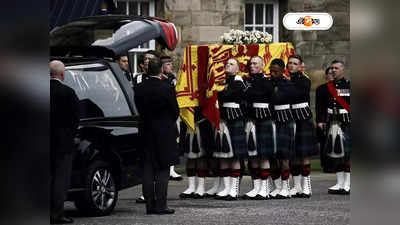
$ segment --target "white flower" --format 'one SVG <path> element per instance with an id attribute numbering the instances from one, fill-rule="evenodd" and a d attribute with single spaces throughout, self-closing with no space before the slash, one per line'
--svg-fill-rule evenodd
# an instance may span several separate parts
<path id="1" fill-rule="evenodd" d="M 253 31 L 247 31 L 237 30 L 231 29 L 229 32 L 225 33 L 220 37 L 223 43 L 228 44 L 247 44 L 266 43 L 270 43 L 272 40 L 272 35 L 267 32 L 262 32 L 257 30 Z"/>

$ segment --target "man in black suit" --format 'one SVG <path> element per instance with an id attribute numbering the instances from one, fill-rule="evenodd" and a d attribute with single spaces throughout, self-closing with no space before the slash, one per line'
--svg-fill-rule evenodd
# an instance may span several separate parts
<path id="1" fill-rule="evenodd" d="M 329 173 L 334 171 L 333 165 L 331 160 L 326 156 L 326 152 L 324 150 L 326 139 L 327 127 L 327 122 L 328 114 L 326 110 L 328 102 L 324 100 L 330 96 L 329 92 L 327 88 L 327 83 L 333 80 L 332 70 L 329 66 L 325 71 L 325 77 L 326 83 L 319 85 L 316 89 L 316 101 L 315 105 L 316 117 L 316 122 L 317 126 L 316 129 L 317 139 L 319 143 L 320 156 L 321 166 L 323 168 L 323 172 Z"/>
<path id="2" fill-rule="evenodd" d="M 159 59 L 151 59 L 148 65 L 148 80 L 139 84 L 135 89 L 135 101 L 143 123 L 142 129 L 144 141 L 144 163 L 143 186 L 143 193 L 146 200 L 146 206 L 147 214 L 173 214 L 175 210 L 167 208 L 167 195 L 169 176 L 169 170 L 170 166 L 178 163 L 179 159 L 179 153 L 177 148 L 176 139 L 175 124 L 179 114 L 179 109 L 174 90 L 165 82 L 160 79 L 162 75 L 161 70 L 162 65 Z"/>
<path id="3" fill-rule="evenodd" d="M 64 64 L 60 61 L 55 60 L 50 62 L 50 110 L 51 119 L 50 120 L 50 144 L 51 149 L 50 153 L 51 165 L 51 215 L 50 220 L 51 224 L 70 223 L 74 221 L 70 218 L 64 216 L 64 206 L 65 194 L 69 187 L 74 145 L 74 139 L 79 122 L 78 102 L 79 102 L 77 95 L 73 89 L 63 84 L 65 73 L 65 69 Z"/>
<path id="4" fill-rule="evenodd" d="M 132 74 L 129 70 L 129 65 L 128 56 L 125 54 L 117 57 L 116 61 L 125 75 L 129 82 L 130 81 L 133 85 L 133 78 Z"/>

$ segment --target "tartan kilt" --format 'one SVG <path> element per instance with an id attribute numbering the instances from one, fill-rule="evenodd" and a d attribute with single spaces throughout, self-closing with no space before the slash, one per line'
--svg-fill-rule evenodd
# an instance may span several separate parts
<path id="1" fill-rule="evenodd" d="M 209 120 L 205 120 L 199 123 L 200 136 L 203 150 L 205 151 L 205 157 L 211 157 L 216 148 L 216 145 L 214 137 L 214 127 Z"/>
<path id="2" fill-rule="evenodd" d="M 307 119 L 309 120 L 299 120 L 295 122 L 295 128 L 296 126 L 295 133 L 295 150 L 296 158 L 305 158 L 316 155 L 318 154 L 318 150 L 316 146 L 315 137 L 315 132 L 314 125 L 312 119 Z"/>
<path id="3" fill-rule="evenodd" d="M 187 129 L 183 139 L 182 147 L 185 153 L 187 153 L 189 159 L 196 159 L 204 157 L 210 157 L 214 151 L 216 147 L 215 142 L 213 135 L 214 131 L 213 132 L 213 127 L 208 120 L 203 120 L 203 121 L 195 124 L 195 132 L 193 133 L 188 129 Z"/>
<path id="4" fill-rule="evenodd" d="M 275 157 L 275 140 L 276 130 L 275 123 L 271 120 L 267 120 L 263 121 L 256 121 L 255 126 L 256 126 L 256 130 L 257 156 L 271 158 Z"/>
<path id="5" fill-rule="evenodd" d="M 227 134 L 225 133 L 222 134 L 222 139 L 217 130 L 216 141 L 216 147 L 213 156 L 217 158 L 236 158 L 243 159 L 248 158 L 248 152 L 246 140 L 245 127 L 243 120 L 238 120 L 234 121 L 221 121 L 221 123 L 225 123 L 230 137 L 223 136 Z M 230 141 L 230 147 L 226 140 Z M 221 130 L 222 128 L 224 126 L 221 126 Z"/>
<path id="6" fill-rule="evenodd" d="M 340 136 L 334 137 L 328 132 L 327 139 L 325 143 L 324 151 L 329 157 L 334 158 L 338 158 L 337 155 L 341 155 L 342 154 L 345 159 L 350 159 L 351 153 L 351 126 L 347 124 L 345 125 L 340 125 L 341 130 L 343 133 L 343 137 L 341 138 Z M 337 138 L 335 140 L 335 144 L 331 143 L 334 141 L 333 138 Z M 331 129 L 331 124 L 329 126 Z"/>
<path id="7" fill-rule="evenodd" d="M 290 160 L 295 158 L 295 146 L 294 121 L 288 121 L 290 122 L 280 123 L 276 123 L 276 143 L 277 147 L 276 158 L 282 160 Z"/>

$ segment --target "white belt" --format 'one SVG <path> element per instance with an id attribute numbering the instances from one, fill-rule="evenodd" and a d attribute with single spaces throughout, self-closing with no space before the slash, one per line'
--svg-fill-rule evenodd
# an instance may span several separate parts
<path id="1" fill-rule="evenodd" d="M 338 110 L 339 114 L 344 114 L 349 112 L 345 109 L 340 109 Z M 333 110 L 329 108 L 328 107 L 328 112 L 329 114 L 333 114 Z"/>
<path id="2" fill-rule="evenodd" d="M 269 104 L 267 103 L 253 103 L 253 107 L 256 108 L 268 108 L 269 106 Z"/>
<path id="3" fill-rule="evenodd" d="M 240 105 L 238 103 L 230 102 L 225 102 L 227 103 L 223 103 L 223 107 L 230 108 L 240 108 Z"/>
<path id="4" fill-rule="evenodd" d="M 294 109 L 305 108 L 309 106 L 308 102 L 304 102 L 304 103 L 293 104 L 291 105 L 292 109 Z"/>
<path id="5" fill-rule="evenodd" d="M 288 104 L 284 105 L 275 105 L 274 108 L 276 110 L 283 110 L 290 109 L 290 105 Z"/>

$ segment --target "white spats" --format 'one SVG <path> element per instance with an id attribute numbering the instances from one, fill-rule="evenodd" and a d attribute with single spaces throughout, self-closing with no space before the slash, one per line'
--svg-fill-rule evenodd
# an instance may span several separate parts
<path id="1" fill-rule="evenodd" d="M 301 180 L 302 176 L 300 175 L 296 176 L 292 176 L 293 182 L 293 187 L 294 188 L 290 189 L 290 195 L 293 197 L 301 197 L 301 196 L 303 192 L 303 190 L 301 184 Z"/>
<path id="2" fill-rule="evenodd" d="M 214 183 L 212 187 L 212 188 L 207 191 L 206 190 L 206 195 L 211 196 L 217 195 L 215 194 L 222 190 L 223 189 L 219 190 L 219 187 L 222 186 L 223 188 L 222 179 L 221 177 L 215 177 L 214 179 Z"/>
<path id="3" fill-rule="evenodd" d="M 291 197 L 290 194 L 289 185 L 289 181 L 288 179 L 286 180 L 282 180 L 281 185 L 281 189 L 280 191 L 276 196 L 277 199 L 286 199 Z"/>
<path id="4" fill-rule="evenodd" d="M 309 176 L 305 176 L 307 177 L 302 177 L 302 182 L 303 190 L 302 197 L 306 197 L 307 198 L 311 197 L 312 193 L 311 182 L 311 177 Z"/>
<path id="5" fill-rule="evenodd" d="M 252 198 L 254 198 L 258 193 L 260 191 L 261 179 L 254 179 L 253 182 L 253 189 L 245 194 L 245 197 Z"/>
<path id="6" fill-rule="evenodd" d="M 344 175 L 344 185 L 343 183 L 344 194 L 349 194 L 350 192 L 350 172 L 345 172 Z"/>
<path id="7" fill-rule="evenodd" d="M 179 195 L 182 198 L 189 198 L 194 196 L 195 188 L 195 178 L 197 177 L 193 176 L 192 177 L 188 177 L 188 188 L 183 192 Z"/>
<path id="8" fill-rule="evenodd" d="M 174 170 L 174 166 L 170 166 L 170 178 L 171 180 L 175 180 L 178 181 L 183 180 L 182 176 L 175 172 L 177 171 Z"/>
<path id="9" fill-rule="evenodd" d="M 269 186 L 269 180 L 267 179 L 263 180 L 261 180 L 260 189 L 257 195 L 257 199 L 264 200 L 269 199 L 269 195 L 270 191 Z"/>
<path id="10" fill-rule="evenodd" d="M 238 198 L 240 182 L 240 178 L 238 177 L 231 177 L 231 182 L 229 196 L 227 196 L 227 200 L 236 200 Z"/>
<path id="11" fill-rule="evenodd" d="M 344 190 L 344 181 L 345 177 L 344 179 L 345 173 L 343 172 L 337 172 L 336 174 L 337 182 L 336 184 L 328 189 L 328 193 L 331 194 L 338 194 L 340 193 L 343 188 Z"/>
<path id="12" fill-rule="evenodd" d="M 281 178 L 279 178 L 274 180 L 273 180 L 275 188 L 270 194 L 271 198 L 275 198 L 279 193 L 280 192 L 282 187 L 282 183 Z"/>
<path id="13" fill-rule="evenodd" d="M 231 177 L 223 177 L 223 179 L 224 189 L 220 192 L 217 193 L 217 198 L 225 197 L 230 193 L 230 189 L 231 185 L 230 186 L 231 181 Z"/>
<path id="14" fill-rule="evenodd" d="M 198 177 L 198 183 L 197 188 L 195 192 L 195 197 L 199 198 L 204 197 L 205 189 L 205 178 L 203 177 Z"/>

